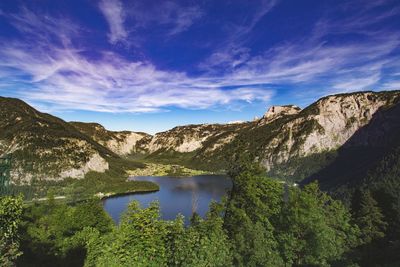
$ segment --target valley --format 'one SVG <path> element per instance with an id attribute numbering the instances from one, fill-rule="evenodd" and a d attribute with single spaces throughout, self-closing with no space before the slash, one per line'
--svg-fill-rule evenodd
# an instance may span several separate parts
<path id="1" fill-rule="evenodd" d="M 180 176 L 213 173 L 225 173 L 236 153 L 244 153 L 266 170 L 268 176 L 287 181 L 309 181 L 319 171 L 318 178 L 323 185 L 327 184 L 323 169 L 342 157 L 342 150 L 375 149 L 368 154 L 376 155 L 373 161 L 378 163 L 385 155 L 386 147 L 391 144 L 386 137 L 393 139 L 398 128 L 395 114 L 390 115 L 400 101 L 400 91 L 388 92 L 364 92 L 326 96 L 302 110 L 296 106 L 273 106 L 259 119 L 253 121 L 230 124 L 209 124 L 178 126 L 170 130 L 153 135 L 137 132 L 125 131 L 119 132 L 109 131 L 97 123 L 67 122 L 53 116 L 38 111 L 18 99 L 0 98 L 1 127 L 0 140 L 0 155 L 12 155 L 13 163 L 11 173 L 13 189 L 23 191 L 29 188 L 32 192 L 25 195 L 31 198 L 44 197 L 49 188 L 61 195 L 70 195 L 74 198 L 88 197 L 100 193 L 131 191 L 153 190 L 157 187 L 126 180 L 128 176 L 155 175 L 173 175 Z M 383 116 L 394 118 L 392 123 L 381 119 L 386 125 L 382 128 L 377 120 Z M 342 188 L 351 180 L 340 183 Z M 377 129 L 366 131 L 359 135 L 362 129 Z M 334 181 L 339 178 L 333 177 L 328 181 Z M 332 187 L 325 187 L 329 190 L 337 190 Z"/>
<path id="2" fill-rule="evenodd" d="M 0 156 L 12 157 L 9 193 L 23 197 L 24 204 L 23 247 L 25 255 L 20 258 L 21 266 L 29 266 L 28 262 L 65 263 L 83 265 L 82 260 L 90 261 L 94 255 L 86 258 L 81 254 L 76 257 L 68 255 L 77 249 L 80 253 L 107 250 L 100 242 L 119 242 L 112 233 L 125 234 L 125 228 L 137 223 L 139 237 L 148 226 L 154 234 L 146 235 L 145 240 L 163 237 L 163 229 L 179 229 L 173 240 L 178 240 L 182 234 L 188 239 L 193 230 L 198 235 L 203 227 L 209 227 L 201 235 L 215 234 L 221 237 L 206 242 L 219 243 L 228 250 L 214 253 L 224 253 L 226 260 L 245 261 L 246 248 L 234 258 L 228 248 L 232 244 L 239 245 L 243 240 L 238 229 L 246 232 L 246 236 L 265 231 L 271 227 L 278 230 L 268 233 L 263 242 L 289 243 L 285 233 L 298 234 L 293 226 L 318 236 L 322 226 L 327 235 L 316 237 L 321 241 L 339 234 L 345 236 L 347 241 L 339 239 L 333 245 L 347 253 L 360 253 L 361 258 L 339 252 L 329 253 L 329 246 L 324 246 L 323 252 L 333 263 L 339 259 L 364 262 L 372 247 L 376 262 L 396 262 L 394 251 L 397 247 L 400 208 L 395 205 L 399 201 L 400 178 L 400 91 L 384 92 L 361 92 L 327 96 L 302 109 L 293 105 L 270 107 L 260 119 L 232 124 L 206 124 L 178 126 L 170 130 L 153 135 L 129 131 L 111 132 L 98 123 L 67 122 L 48 114 L 40 112 L 18 99 L 0 98 Z M 281 255 L 290 249 L 249 245 L 254 250 L 268 250 L 276 256 L 263 266 L 280 265 L 285 259 Z M 42 251 L 36 246 L 49 241 L 51 252 Z M 300 204 L 306 217 L 297 217 L 295 206 Z M 266 211 L 268 218 L 260 229 L 259 220 Z M 313 238 L 299 250 L 306 251 L 313 244 Z M 303 224 L 302 220 L 313 218 L 331 218 L 323 221 L 316 219 Z M 364 224 L 365 220 L 370 220 L 375 232 L 369 232 L 369 224 Z M 49 237 L 42 221 L 52 227 Z M 174 246 L 167 242 L 168 251 L 174 251 Z M 391 257 L 380 258 L 380 250 Z M 65 212 L 71 221 L 63 222 Z M 161 226 L 157 230 L 150 228 L 153 224 Z M 221 210 L 228 213 L 223 217 L 219 216 Z M 294 182 L 301 186 L 288 186 Z M 305 260 L 293 255 L 293 259 Z M 142 225 L 150 220 L 152 224 Z"/>

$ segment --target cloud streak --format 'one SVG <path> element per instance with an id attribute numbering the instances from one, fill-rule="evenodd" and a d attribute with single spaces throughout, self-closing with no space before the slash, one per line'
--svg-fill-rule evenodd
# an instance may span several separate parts
<path id="1" fill-rule="evenodd" d="M 237 36 L 231 38 L 225 47 L 216 49 L 210 58 L 200 63 L 201 74 L 193 76 L 185 72 L 162 69 L 149 60 L 139 60 L 121 56 L 115 52 L 103 50 L 97 52 L 97 57 L 87 57 L 88 50 L 77 45 L 73 42 L 88 31 L 63 18 L 38 15 L 25 8 L 18 14 L 8 15 L 8 19 L 17 30 L 25 35 L 29 42 L 17 40 L 0 39 L 0 78 L 0 92 L 13 90 L 13 94 L 38 105 L 50 105 L 52 110 L 82 110 L 106 112 L 134 112 L 139 113 L 167 111 L 173 108 L 196 109 L 207 109 L 217 107 L 232 107 L 253 102 L 267 102 L 282 88 L 294 88 L 298 86 L 309 86 L 314 95 L 368 89 L 379 84 L 384 88 L 392 88 L 398 85 L 398 76 L 387 74 L 391 71 L 400 73 L 400 57 L 392 54 L 400 45 L 400 36 L 398 31 L 392 30 L 378 31 L 365 29 L 362 24 L 376 23 L 388 17 L 393 17 L 396 10 L 385 13 L 373 22 L 365 20 L 365 12 L 341 22 L 321 20 L 316 23 L 312 34 L 294 42 L 280 43 L 254 55 L 244 42 L 234 44 L 234 40 L 242 40 L 269 11 L 278 3 L 270 0 L 242 27 L 237 28 Z M 199 7 L 182 7 L 170 2 L 162 2 L 167 8 L 164 15 L 159 17 L 157 22 L 145 12 L 129 13 L 137 22 L 135 27 L 147 27 L 153 23 L 169 25 L 168 35 L 173 36 L 189 29 L 195 20 L 204 16 Z M 124 25 L 128 17 L 119 0 L 104 1 L 99 2 L 99 7 L 107 20 L 110 29 L 108 37 L 111 44 L 125 43 L 129 35 Z M 355 32 L 363 37 L 362 41 L 354 40 L 341 43 L 330 43 L 328 35 Z M 177 8 L 181 11 L 175 14 Z"/>
<path id="2" fill-rule="evenodd" d="M 199 19 L 204 15 L 200 7 L 196 5 L 188 6 L 184 6 L 175 1 L 163 1 L 159 2 L 153 1 L 144 1 L 146 2 L 136 1 L 131 6 L 127 6 L 129 18 L 133 20 L 134 30 L 151 28 L 158 26 L 166 26 L 170 29 L 167 30 L 167 35 L 171 36 L 176 35 L 187 30 Z"/>
<path id="3" fill-rule="evenodd" d="M 123 8 L 122 2 L 118 0 L 101 0 L 99 3 L 99 7 L 101 11 L 106 19 L 108 23 L 110 31 L 108 36 L 110 43 L 115 44 L 119 42 L 125 42 L 127 37 L 128 37 L 128 33 L 124 26 L 125 16 L 126 18 Z"/>
<path id="4" fill-rule="evenodd" d="M 3 48 L 0 52 L 0 69 L 3 76 L 3 85 L 6 80 L 8 85 L 18 91 L 18 95 L 35 103 L 49 103 L 59 110 L 72 109 L 110 112 L 151 112 L 165 110 L 172 107 L 195 109 L 202 109 L 220 105 L 227 105 L 238 102 L 265 101 L 272 97 L 272 92 L 265 89 L 238 86 L 234 88 L 226 89 L 218 87 L 216 78 L 190 78 L 185 73 L 159 70 L 150 62 L 142 61 L 129 61 L 112 52 L 103 51 L 97 60 L 89 60 L 83 55 L 85 51 L 74 48 L 69 42 L 61 42 L 61 46 L 49 46 L 45 40 L 66 38 L 57 31 L 42 33 L 40 40 L 35 47 L 21 42 L 1 42 Z M 34 18 L 23 13 L 19 21 L 29 21 L 31 33 L 44 22 L 38 17 Z M 26 90 L 25 84 L 30 84 L 30 90 Z M 15 76 L 16 72 L 21 73 L 21 76 Z M 6 71 L 10 69 L 14 72 Z"/>

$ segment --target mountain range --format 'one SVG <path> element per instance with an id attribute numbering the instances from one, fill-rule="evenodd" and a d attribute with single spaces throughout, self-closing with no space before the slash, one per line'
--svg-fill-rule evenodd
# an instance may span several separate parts
<path id="1" fill-rule="evenodd" d="M 307 182 L 318 179 L 323 187 L 340 191 L 343 184 L 356 184 L 376 173 L 384 161 L 399 166 L 396 157 L 400 141 L 400 91 L 369 92 L 371 91 L 326 96 L 303 109 L 293 105 L 273 106 L 260 118 L 252 121 L 223 124 L 206 124 L 179 126 L 167 131 L 151 135 L 145 133 L 128 131 L 109 131 L 98 123 L 67 122 L 48 114 L 39 112 L 21 100 L 0 97 L 0 155 L 11 154 L 13 158 L 12 178 L 15 183 L 29 183 L 35 180 L 61 180 L 67 177 L 81 179 L 90 171 L 103 172 L 108 169 L 110 159 L 123 158 L 143 159 L 149 161 L 179 164 L 194 168 L 215 171 L 225 170 L 234 153 L 246 153 L 266 169 L 269 176 L 292 181 Z"/>

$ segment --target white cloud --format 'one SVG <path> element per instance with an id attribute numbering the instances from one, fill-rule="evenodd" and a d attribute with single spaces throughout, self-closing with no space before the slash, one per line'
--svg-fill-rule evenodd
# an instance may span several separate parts
<path id="1" fill-rule="evenodd" d="M 5 40 L 0 40 L 1 49 L 0 54 L 0 90 L 15 90 L 15 94 L 33 103 L 51 105 L 52 110 L 85 110 L 111 112 L 154 112 L 176 107 L 191 109 L 203 109 L 219 106 L 233 106 L 244 102 L 267 101 L 272 97 L 274 92 L 271 88 L 302 85 L 319 86 L 323 84 L 324 88 L 317 92 L 310 92 L 307 96 L 340 91 L 358 90 L 379 84 L 382 79 L 385 68 L 396 64 L 400 59 L 390 55 L 400 44 L 399 32 L 385 31 L 370 34 L 361 42 L 350 42 L 333 45 L 324 41 L 323 36 L 335 28 L 330 23 L 318 24 L 313 35 L 293 43 L 285 43 L 253 56 L 248 48 L 241 46 L 230 46 L 224 50 L 218 50 L 205 66 L 209 71 L 197 77 L 190 76 L 184 72 L 161 70 L 148 61 L 134 61 L 123 58 L 113 52 L 99 51 L 100 56 L 95 59 L 88 59 L 85 55 L 84 50 L 76 49 L 70 41 L 75 36 L 79 35 L 82 29 L 72 24 L 64 25 L 62 20 L 49 17 L 38 16 L 26 10 L 21 14 L 11 16 L 11 21 L 16 28 L 27 35 L 33 42 L 27 43 Z M 111 42 L 123 42 L 128 34 L 123 27 L 124 15 L 117 1 L 102 1 L 103 5 L 110 5 L 115 8 L 106 8 L 109 17 Z M 175 25 L 178 29 L 175 34 L 190 27 L 193 20 L 171 18 L 167 16 L 160 20 Z M 251 29 L 269 9 L 267 8 L 252 20 Z M 394 81 L 383 85 L 384 88 L 392 88 L 397 85 Z"/>
<path id="2" fill-rule="evenodd" d="M 196 5 L 188 6 L 181 5 L 176 1 L 136 1 L 132 3 L 127 12 L 129 17 L 133 19 L 133 27 L 134 29 L 155 27 L 162 25 L 167 26 L 166 35 L 172 36 L 185 31 L 197 20 L 203 16 L 203 12 L 200 7 Z"/>
<path id="3" fill-rule="evenodd" d="M 400 80 L 391 80 L 393 81 L 388 81 L 383 84 L 381 89 L 384 90 L 400 90 Z"/>
<path id="4" fill-rule="evenodd" d="M 74 109 L 113 112 L 149 112 L 163 110 L 173 106 L 192 109 L 203 109 L 218 105 L 227 105 L 239 101 L 249 102 L 254 101 L 267 101 L 272 95 L 270 90 L 257 88 L 239 87 L 230 90 L 222 89 L 217 86 L 218 81 L 212 78 L 191 78 L 183 73 L 157 70 L 150 62 L 130 62 L 113 53 L 103 53 L 102 58 L 95 61 L 89 61 L 76 50 L 66 48 L 62 49 L 46 50 L 37 49 L 26 52 L 28 47 L 8 47 L 0 52 L 0 56 L 4 59 L 0 64 L 0 68 L 5 67 L 17 69 L 30 76 L 30 81 L 35 87 L 20 93 L 24 98 L 33 102 L 37 101 L 51 103 L 59 109 Z"/>
<path id="5" fill-rule="evenodd" d="M 128 33 L 124 26 L 125 17 L 124 8 L 121 1 L 117 0 L 101 0 L 99 3 L 99 7 L 101 11 L 106 19 L 108 23 L 110 31 L 108 35 L 109 41 L 113 44 L 120 42 L 124 42 L 128 35 Z"/>
<path id="6" fill-rule="evenodd" d="M 371 76 L 364 77 L 358 78 L 354 78 L 341 82 L 338 83 L 333 86 L 334 90 L 334 93 L 339 92 L 348 92 L 355 91 L 368 90 L 372 90 L 371 86 L 377 83 L 380 79 L 380 74 L 376 73 Z"/>
<path id="7" fill-rule="evenodd" d="M 198 65 L 209 74 L 217 73 L 232 84 L 273 84 L 281 87 L 307 84 L 311 87 L 319 87 L 320 92 L 328 93 L 359 90 L 378 86 L 387 73 L 387 67 L 399 61 L 399 57 L 391 54 L 400 46 L 400 32 L 393 29 L 375 28 L 371 29 L 370 26 L 400 14 L 400 9 L 396 8 L 382 11 L 371 18 L 367 13 L 377 5 L 373 5 L 358 10 L 351 15 L 343 19 L 331 20 L 327 18 L 321 18 L 316 24 L 311 34 L 292 42 L 281 43 L 257 55 L 251 55 L 255 52 L 246 46 L 243 36 L 248 34 L 253 27 L 254 23 L 247 24 L 246 31 L 232 31 L 233 35 L 222 47 L 217 48 L 211 56 Z M 362 36 L 359 40 L 346 40 L 340 43 L 328 42 L 326 37 L 335 34 L 350 34 Z M 277 4 L 274 3 L 252 19 L 255 23 Z M 321 91 L 321 84 L 325 89 Z"/>

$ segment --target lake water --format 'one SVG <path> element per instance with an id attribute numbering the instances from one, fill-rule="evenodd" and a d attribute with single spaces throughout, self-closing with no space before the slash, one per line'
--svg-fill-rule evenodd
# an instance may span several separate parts
<path id="1" fill-rule="evenodd" d="M 187 224 L 194 210 L 196 212 L 203 217 L 208 210 L 209 204 L 211 200 L 220 201 L 221 199 L 232 186 L 230 178 L 226 176 L 216 175 L 200 175 L 202 176 L 180 177 L 176 177 L 162 176 L 164 177 L 149 176 L 135 177 L 134 180 L 142 180 L 154 182 L 160 186 L 160 190 L 157 192 L 133 194 L 109 198 L 104 200 L 103 205 L 107 213 L 118 223 L 121 215 L 127 208 L 128 204 L 134 200 L 138 200 L 142 207 L 147 207 L 149 203 L 155 200 L 159 200 L 162 219 L 169 220 L 173 220 L 179 214 L 185 215 L 185 223 Z"/>

